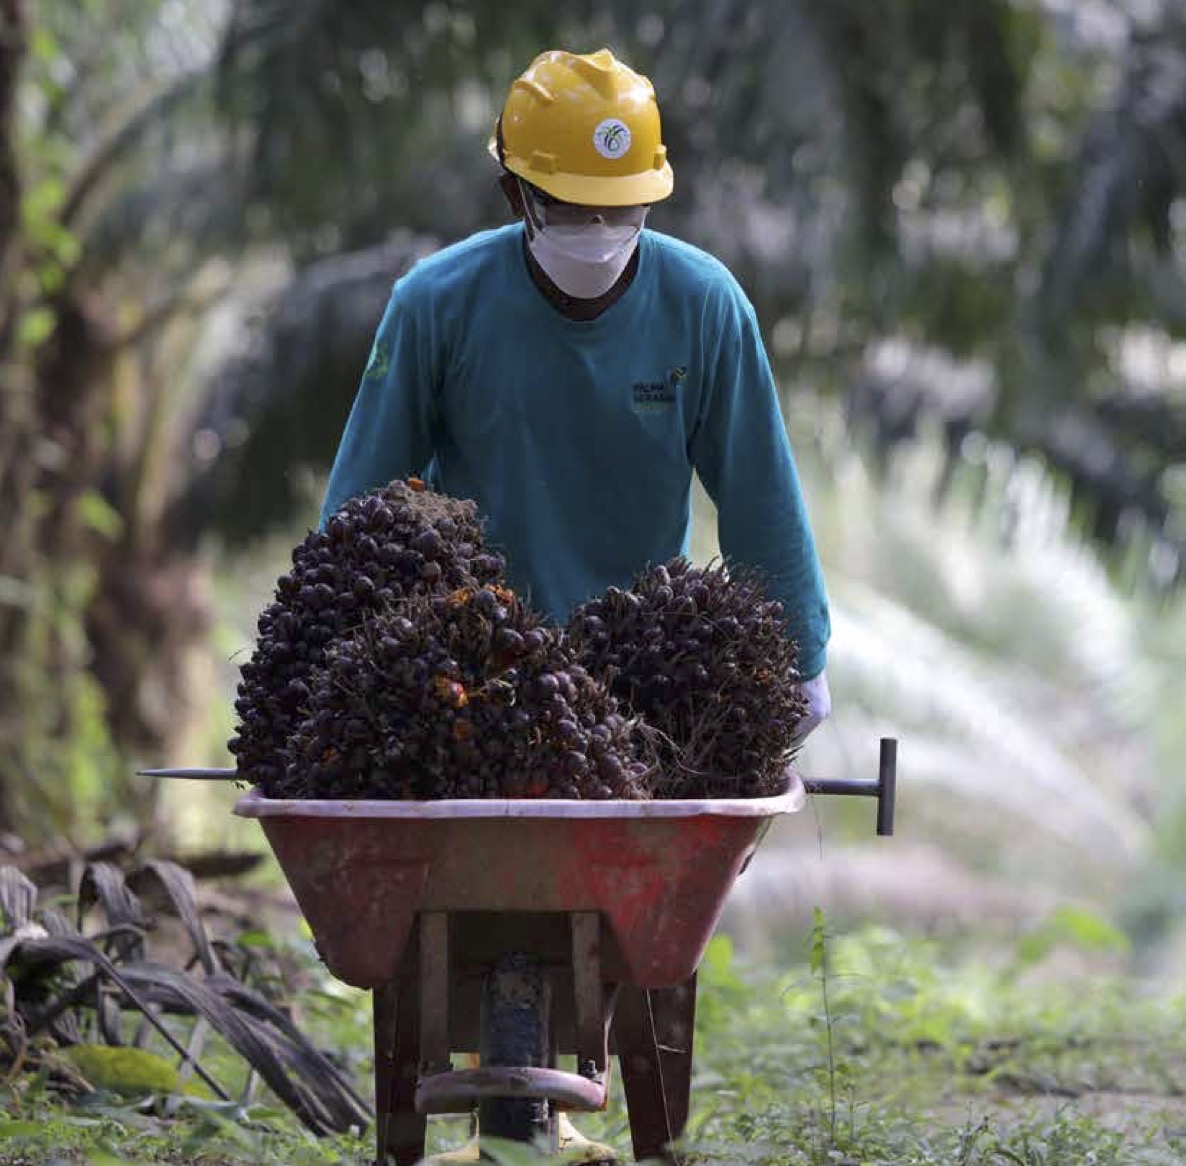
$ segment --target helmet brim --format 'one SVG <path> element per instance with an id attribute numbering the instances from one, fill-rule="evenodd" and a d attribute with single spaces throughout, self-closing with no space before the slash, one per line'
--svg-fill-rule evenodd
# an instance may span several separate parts
<path id="1" fill-rule="evenodd" d="M 673 190 L 674 180 L 671 165 L 665 162 L 661 168 L 639 174 L 611 177 L 595 177 L 557 172 L 544 172 L 533 169 L 523 160 L 508 156 L 504 163 L 507 169 L 552 197 L 564 202 L 588 206 L 631 206 L 655 203 L 669 197 Z"/>
<path id="2" fill-rule="evenodd" d="M 673 169 L 666 161 L 662 167 L 637 174 L 611 177 L 597 177 L 534 169 L 526 160 L 509 154 L 500 160 L 496 140 L 492 135 L 488 143 L 488 152 L 508 170 L 551 196 L 564 202 L 590 206 L 631 206 L 655 203 L 671 196 L 674 184 Z"/>

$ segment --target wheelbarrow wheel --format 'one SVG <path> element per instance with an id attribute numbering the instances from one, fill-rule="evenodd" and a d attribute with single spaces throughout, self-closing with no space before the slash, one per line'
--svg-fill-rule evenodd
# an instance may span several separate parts
<path id="1" fill-rule="evenodd" d="M 482 998 L 480 1029 L 480 1054 L 483 1066 L 548 1067 L 550 1059 L 550 984 L 538 960 L 521 953 L 510 953 L 501 957 L 487 975 Z M 521 1142 L 532 1142 L 542 1138 L 552 1140 L 554 1116 L 546 1099 L 532 1097 L 502 1097 L 484 1100 L 478 1105 L 480 1138 L 491 1137 Z"/>

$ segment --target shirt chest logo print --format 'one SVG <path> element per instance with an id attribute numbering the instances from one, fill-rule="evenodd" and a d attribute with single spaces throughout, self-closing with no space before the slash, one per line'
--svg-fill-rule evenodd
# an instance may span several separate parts
<path id="1" fill-rule="evenodd" d="M 641 381 L 632 383 L 632 402 L 634 411 L 639 413 L 660 412 L 670 409 L 677 401 L 681 385 L 687 375 L 687 366 L 677 366 L 666 371 L 662 380 L 653 381 Z"/>

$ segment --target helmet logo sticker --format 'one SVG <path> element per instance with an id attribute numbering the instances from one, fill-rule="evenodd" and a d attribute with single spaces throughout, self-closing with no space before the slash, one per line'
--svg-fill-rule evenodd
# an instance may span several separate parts
<path id="1" fill-rule="evenodd" d="M 631 145 L 632 137 L 629 127 L 618 118 L 606 118 L 596 126 L 593 136 L 593 144 L 599 154 L 608 159 L 617 159 L 626 154 Z"/>

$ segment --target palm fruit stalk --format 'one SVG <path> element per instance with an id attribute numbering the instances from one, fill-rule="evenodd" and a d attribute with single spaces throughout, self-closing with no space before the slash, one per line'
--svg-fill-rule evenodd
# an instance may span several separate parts
<path id="1" fill-rule="evenodd" d="M 680 557 L 640 573 L 630 589 L 613 588 L 573 610 L 566 632 L 574 657 L 592 676 L 604 680 L 626 710 L 646 721 L 659 737 L 661 775 L 655 783 L 654 796 L 680 798 L 766 796 L 784 788 L 786 766 L 793 754 L 797 727 L 806 710 L 796 666 L 797 651 L 780 604 L 770 599 L 758 573 L 715 564 L 700 568 Z"/>
<path id="2" fill-rule="evenodd" d="M 228 742 L 240 775 L 269 793 L 281 785 L 287 761 L 285 750 L 309 700 L 312 673 L 325 661 L 328 647 L 357 630 L 369 615 L 391 608 L 409 596 L 447 594 L 464 585 L 502 580 L 505 561 L 486 548 L 475 504 L 427 491 L 417 479 L 408 479 L 353 498 L 331 515 L 323 531 L 312 531 L 292 552 L 292 568 L 277 581 L 274 598 L 258 618 L 256 647 L 242 669 L 235 706 L 238 717 L 235 736 Z"/>

